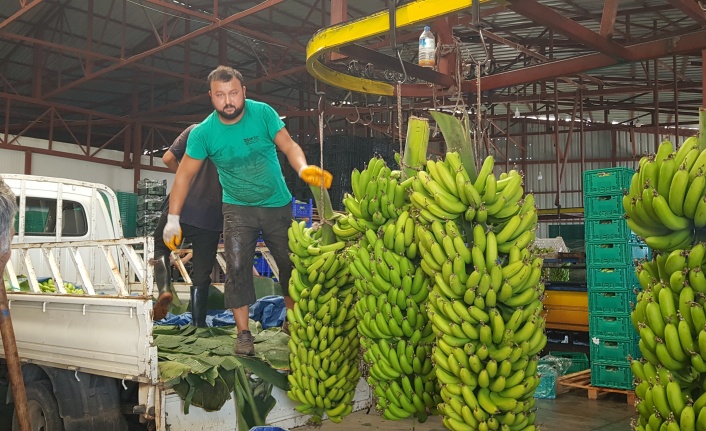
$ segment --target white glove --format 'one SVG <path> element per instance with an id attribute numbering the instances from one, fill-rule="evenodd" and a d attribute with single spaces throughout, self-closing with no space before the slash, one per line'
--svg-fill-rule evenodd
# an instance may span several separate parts
<path id="1" fill-rule="evenodd" d="M 180 225 L 180 216 L 178 215 L 168 214 L 167 222 L 163 230 L 163 240 L 165 244 L 171 250 L 175 250 L 182 241 L 182 231 Z"/>

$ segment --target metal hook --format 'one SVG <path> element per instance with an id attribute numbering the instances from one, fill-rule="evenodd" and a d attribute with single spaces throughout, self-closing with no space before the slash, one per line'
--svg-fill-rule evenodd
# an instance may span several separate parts
<path id="1" fill-rule="evenodd" d="M 403 78 L 401 81 L 399 80 L 396 81 L 401 84 L 402 83 L 406 82 L 408 78 L 408 75 L 403 61 L 401 57 L 401 50 L 397 48 L 396 53 L 398 58 L 403 72 Z"/>
<path id="2" fill-rule="evenodd" d="M 370 121 L 366 123 L 362 121 L 360 122 L 365 126 L 367 126 L 373 123 L 374 119 L 374 115 L 372 109 L 372 107 L 369 107 L 370 119 Z"/>
<path id="3" fill-rule="evenodd" d="M 350 121 L 346 116 L 346 121 L 350 124 L 354 124 L 358 123 L 361 119 L 360 112 L 359 114 L 358 107 L 356 106 L 354 107 L 357 115 L 357 119 L 354 121 Z"/>

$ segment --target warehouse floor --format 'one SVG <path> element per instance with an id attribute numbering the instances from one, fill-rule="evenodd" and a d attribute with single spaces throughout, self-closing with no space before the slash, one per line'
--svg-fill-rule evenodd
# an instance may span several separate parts
<path id="1" fill-rule="evenodd" d="M 621 394 L 610 394 L 606 397 L 599 400 L 589 400 L 585 390 L 577 390 L 556 396 L 556 400 L 537 400 L 538 409 L 536 423 L 541 431 L 590 431 L 594 430 L 607 431 L 630 431 L 630 423 L 632 418 L 637 416 L 634 406 L 626 404 L 626 396 Z M 352 414 L 340 424 L 335 424 L 325 420 L 322 425 L 317 431 L 341 431 L 354 430 L 359 431 L 383 429 L 387 431 L 445 431 L 439 417 L 430 417 L 426 423 L 419 424 L 411 420 L 396 422 L 384 420 L 374 409 L 369 414 L 364 410 Z M 308 427 L 300 427 L 295 430 L 305 431 L 314 428 Z"/>

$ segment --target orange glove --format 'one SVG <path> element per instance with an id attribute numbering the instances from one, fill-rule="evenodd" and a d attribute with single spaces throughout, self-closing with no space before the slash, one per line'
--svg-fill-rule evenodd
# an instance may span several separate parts
<path id="1" fill-rule="evenodd" d="M 178 247 L 182 240 L 182 232 L 179 221 L 180 217 L 179 215 L 168 214 L 167 222 L 163 230 L 163 240 L 165 244 L 169 249 L 173 251 Z"/>
<path id="2" fill-rule="evenodd" d="M 320 187 L 323 179 L 323 184 L 326 189 L 330 188 L 332 184 L 333 177 L 331 173 L 313 165 L 306 165 L 301 168 L 299 172 L 299 177 L 304 181 L 310 185 Z"/>

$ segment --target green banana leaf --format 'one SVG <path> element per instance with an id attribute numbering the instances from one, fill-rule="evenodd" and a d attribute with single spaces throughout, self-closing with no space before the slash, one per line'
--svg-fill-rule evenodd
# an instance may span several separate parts
<path id="1" fill-rule="evenodd" d="M 462 162 L 470 177 L 471 181 L 475 181 L 477 177 L 477 173 L 473 148 L 470 135 L 468 115 L 466 111 L 464 114 L 464 122 L 451 115 L 436 111 L 430 112 L 440 129 L 445 140 L 448 151 L 455 151 L 459 152 Z"/>
<path id="2" fill-rule="evenodd" d="M 289 388 L 286 376 L 277 370 L 288 368 L 288 336 L 275 329 L 263 330 L 252 320 L 250 327 L 255 335 L 256 357 L 234 356 L 233 349 L 235 344 L 236 332 L 233 327 L 197 328 L 190 325 L 183 328 L 154 326 L 153 334 L 158 350 L 160 380 L 168 387 L 172 387 L 184 401 L 184 410 L 187 414 L 191 405 L 210 411 L 219 410 L 231 397 L 231 392 L 236 394 L 238 422 L 243 430 L 263 425 L 267 416 L 276 403 L 271 393 L 273 385 L 287 392 Z M 258 378 L 250 378 L 250 373 Z"/>

